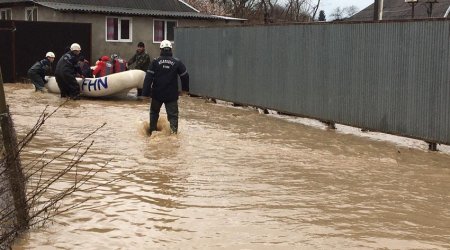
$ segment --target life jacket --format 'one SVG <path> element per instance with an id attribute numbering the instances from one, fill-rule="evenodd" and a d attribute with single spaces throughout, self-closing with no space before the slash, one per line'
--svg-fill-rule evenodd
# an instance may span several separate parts
<path id="1" fill-rule="evenodd" d="M 112 63 L 108 62 L 100 61 L 96 67 L 100 67 L 100 70 L 95 69 L 94 72 L 95 76 L 98 77 L 102 77 L 113 73 L 113 67 Z"/>
<path id="2" fill-rule="evenodd" d="M 106 65 L 104 69 L 105 73 L 104 76 L 108 75 L 113 73 L 113 64 L 109 62 L 106 62 Z"/>
<path id="3" fill-rule="evenodd" d="M 122 72 L 127 70 L 126 64 L 126 60 L 120 58 L 116 58 L 115 60 L 114 58 L 114 63 L 113 67 L 114 73 Z"/>

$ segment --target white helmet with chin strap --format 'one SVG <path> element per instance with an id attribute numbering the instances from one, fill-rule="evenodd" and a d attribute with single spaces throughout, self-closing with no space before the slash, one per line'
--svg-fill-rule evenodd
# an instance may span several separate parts
<path id="1" fill-rule="evenodd" d="M 81 51 L 81 48 L 79 44 L 78 43 L 74 43 L 70 46 L 70 50 L 72 51 L 76 50 L 74 51 Z"/>
<path id="2" fill-rule="evenodd" d="M 170 48 L 171 50 L 172 46 L 172 43 L 168 40 L 163 40 L 160 44 L 160 49 Z"/>
<path id="3" fill-rule="evenodd" d="M 55 54 L 52 52 L 47 52 L 46 54 L 46 58 L 47 57 L 55 58 Z"/>

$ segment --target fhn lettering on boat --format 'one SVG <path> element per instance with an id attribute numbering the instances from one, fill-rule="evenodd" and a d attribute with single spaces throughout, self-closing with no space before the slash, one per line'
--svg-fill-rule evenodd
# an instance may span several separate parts
<path id="1" fill-rule="evenodd" d="M 92 91 L 91 89 L 92 87 L 94 92 L 102 89 L 107 89 L 108 87 L 108 82 L 107 84 L 108 77 L 104 77 L 102 78 L 85 78 L 82 83 L 81 86 L 82 91 L 84 91 L 85 87 L 86 86 L 89 92 Z"/>

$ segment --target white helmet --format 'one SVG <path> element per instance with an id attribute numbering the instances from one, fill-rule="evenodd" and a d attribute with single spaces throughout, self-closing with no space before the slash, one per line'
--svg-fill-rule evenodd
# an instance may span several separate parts
<path id="1" fill-rule="evenodd" d="M 81 48 L 79 44 L 78 43 L 74 43 L 70 46 L 70 50 L 72 51 L 77 50 L 77 51 L 81 51 Z"/>
<path id="2" fill-rule="evenodd" d="M 163 40 L 160 44 L 160 49 L 168 48 L 172 48 L 172 43 L 168 40 Z"/>
<path id="3" fill-rule="evenodd" d="M 55 58 L 55 54 L 52 52 L 47 52 L 46 54 L 46 58 L 47 57 Z"/>

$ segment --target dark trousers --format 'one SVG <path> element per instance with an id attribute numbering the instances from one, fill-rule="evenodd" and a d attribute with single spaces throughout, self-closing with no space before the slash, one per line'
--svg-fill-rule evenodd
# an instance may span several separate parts
<path id="1" fill-rule="evenodd" d="M 80 93 L 80 88 L 78 83 L 73 75 L 64 74 L 62 75 L 55 75 L 56 80 L 59 88 L 60 89 L 61 97 L 69 97 L 73 98 L 74 97 L 78 97 Z"/>
<path id="2" fill-rule="evenodd" d="M 42 90 L 44 87 L 44 82 L 41 76 L 35 73 L 32 73 L 28 72 L 28 76 L 34 85 L 36 90 Z"/>
<path id="3" fill-rule="evenodd" d="M 157 126 L 157 122 L 159 118 L 159 113 L 163 103 L 164 105 L 167 113 L 167 117 L 170 125 L 171 132 L 173 133 L 177 133 L 178 127 L 178 118 L 179 114 L 178 109 L 178 101 L 176 100 L 172 102 L 161 102 L 153 98 L 152 99 L 150 109 L 150 132 L 156 131 Z"/>

